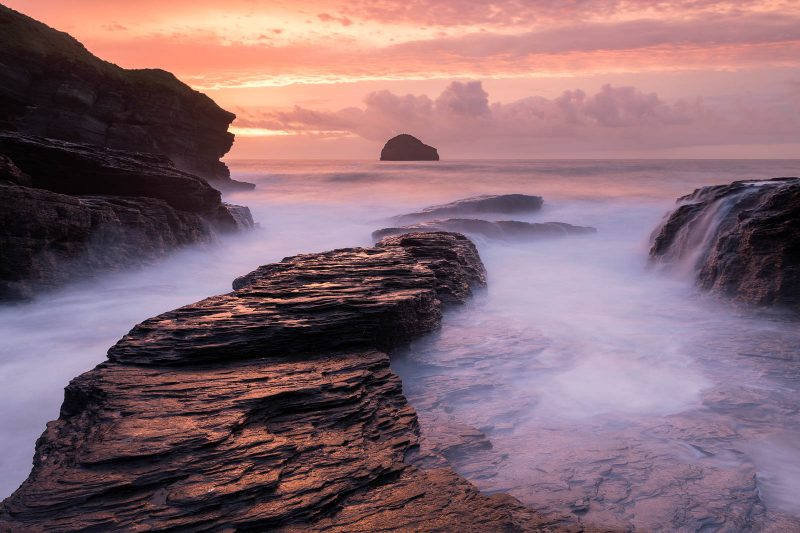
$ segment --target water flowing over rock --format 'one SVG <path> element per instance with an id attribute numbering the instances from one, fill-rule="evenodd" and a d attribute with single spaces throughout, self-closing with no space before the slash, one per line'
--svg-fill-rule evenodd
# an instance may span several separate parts
<path id="1" fill-rule="evenodd" d="M 134 528 L 200 530 L 367 531 L 386 530 L 560 531 L 507 495 L 484 496 L 447 466 L 427 470 L 408 464 L 404 459 L 420 445 L 416 415 L 403 396 L 400 380 L 391 370 L 384 350 L 438 327 L 443 305 L 463 302 L 476 286 L 485 285 L 485 273 L 474 245 L 460 234 L 430 233 L 386 238 L 374 248 L 357 248 L 291 257 L 237 279 L 234 291 L 166 313 L 138 325 L 109 352 L 110 360 L 73 380 L 67 388 L 59 419 L 50 423 L 37 443 L 33 472 L 20 488 L 2 503 L 0 530 L 121 530 Z"/>
<path id="2" fill-rule="evenodd" d="M 426 222 L 399 227 L 383 228 L 372 233 L 373 240 L 379 240 L 387 236 L 422 231 L 446 231 L 455 232 L 492 239 L 513 240 L 525 240 L 564 236 L 596 233 L 596 229 L 591 227 L 575 226 L 570 224 L 557 222 L 531 223 L 519 221 L 499 221 L 493 222 L 476 219 L 446 219 Z"/>
<path id="3" fill-rule="evenodd" d="M 407 134 L 401 134 L 392 138 L 386 143 L 381 152 L 380 161 L 439 161 L 439 156 L 436 148 L 427 145 L 415 137 Z"/>
<path id="4" fill-rule="evenodd" d="M 95 57 L 74 38 L 8 8 L 0 5 L 0 108 L 0 129 L 117 149 L 158 154 L 168 157 L 179 169 L 199 175 L 224 188 L 253 186 L 230 180 L 229 170 L 219 159 L 230 149 L 234 138 L 227 128 L 236 115 L 222 109 L 207 96 L 190 88 L 166 71 L 156 69 L 126 70 Z"/>
<path id="5" fill-rule="evenodd" d="M 763 181 L 740 181 L 725 185 L 705 187 L 679 199 L 680 205 L 655 232 L 650 255 L 655 262 L 682 270 L 696 278 L 700 288 L 756 306 L 780 306 L 800 313 L 800 178 L 780 178 Z"/>
<path id="6" fill-rule="evenodd" d="M 502 214 L 510 214 L 531 213 L 540 210 L 543 204 L 543 197 L 521 194 L 503 194 L 501 195 L 485 195 L 462 199 L 447 204 L 437 205 L 425 208 L 418 212 L 395 216 L 391 219 L 396 223 L 405 224 L 433 220 L 447 217 L 469 215 Z"/>

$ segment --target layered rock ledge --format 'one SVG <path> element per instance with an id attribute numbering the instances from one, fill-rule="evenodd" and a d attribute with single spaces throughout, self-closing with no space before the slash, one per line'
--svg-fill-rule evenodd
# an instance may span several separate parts
<path id="1" fill-rule="evenodd" d="M 472 236 L 503 240 L 529 240 L 576 235 L 594 234 L 597 230 L 593 227 L 577 226 L 566 223 L 555 222 L 532 223 L 520 221 L 489 221 L 477 219 L 460 219 L 452 219 L 436 220 L 398 227 L 383 228 L 372 233 L 373 240 L 379 240 L 387 236 L 398 235 L 411 232 L 432 231 L 446 231 L 462 233 Z"/>
<path id="2" fill-rule="evenodd" d="M 543 197 L 523 194 L 503 194 L 499 195 L 484 195 L 461 199 L 445 204 L 430 206 L 416 212 L 399 215 L 392 218 L 393 223 L 408 224 L 452 217 L 456 216 L 461 217 L 469 215 L 501 214 L 505 215 L 512 214 L 531 213 L 540 210 L 543 204 Z"/>
<path id="3" fill-rule="evenodd" d="M 116 150 L 6 132 L 0 134 L 0 249 L 0 301 L 27 298 L 38 292 L 105 271 L 139 265 L 163 256 L 181 246 L 212 242 L 218 233 L 254 227 L 248 208 L 223 203 L 219 192 L 201 178 L 177 169 L 165 157 Z"/>
<path id="4" fill-rule="evenodd" d="M 439 326 L 443 306 L 463 302 L 475 288 L 485 284 L 485 272 L 474 245 L 460 234 L 426 233 L 386 238 L 373 248 L 357 248 L 291 257 L 237 279 L 234 291 L 166 313 L 138 325 L 109 351 L 109 360 L 69 383 L 59 419 L 50 423 L 37 443 L 32 474 L 2 505 L 0 529 L 14 531 L 202 530 L 365 531 L 388 530 L 551 531 L 556 529 L 506 495 L 485 496 L 446 466 L 426 471 L 404 461 L 420 444 L 416 415 L 403 396 L 400 380 L 390 369 L 387 350 Z"/>
<path id="5" fill-rule="evenodd" d="M 773 180 L 753 181 L 739 181 L 726 185 L 703 187 L 677 200 L 680 204 L 655 232 L 650 255 L 654 262 L 673 268 L 682 268 L 696 278 L 699 287 L 739 301 L 758 306 L 780 306 L 800 313 L 800 178 L 778 178 Z"/>

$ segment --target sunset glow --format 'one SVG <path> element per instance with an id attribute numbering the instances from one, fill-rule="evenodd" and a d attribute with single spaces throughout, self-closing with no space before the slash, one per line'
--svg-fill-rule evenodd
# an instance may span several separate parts
<path id="1" fill-rule="evenodd" d="M 503 0 L 495 2 L 413 0 L 306 2 L 234 0 L 225 3 L 198 1 L 115 3 L 96 0 L 11 0 L 7 5 L 73 35 L 98 56 L 128 68 L 163 67 L 239 116 L 232 130 L 240 138 L 258 138 L 259 142 L 237 143 L 229 157 L 310 157 L 322 141 L 328 146 L 338 137 L 340 157 L 372 158 L 389 134 L 410 129 L 437 145 L 450 157 L 631 157 L 688 156 L 701 144 L 709 157 L 728 157 L 748 146 L 747 157 L 789 157 L 797 154 L 800 127 L 786 118 L 800 113 L 800 3 L 771 1 L 730 2 L 722 1 L 647 2 L 643 1 L 569 2 Z M 577 120 L 557 104 L 564 94 L 602 95 L 606 86 L 614 113 L 629 116 L 620 123 L 589 114 Z M 663 121 L 664 109 L 681 110 L 681 120 Z M 453 81 L 481 90 L 455 95 Z M 443 95 L 469 101 L 436 104 Z M 634 146 L 613 141 L 635 137 Z M 653 95 L 635 103 L 629 95 Z M 514 140 L 503 133 L 513 123 Z M 296 139 L 296 144 L 275 141 L 280 137 Z M 635 108 L 642 105 L 655 106 L 662 110 Z"/>

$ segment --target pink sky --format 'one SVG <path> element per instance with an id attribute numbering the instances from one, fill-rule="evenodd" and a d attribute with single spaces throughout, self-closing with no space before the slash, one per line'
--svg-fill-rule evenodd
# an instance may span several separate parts
<path id="1" fill-rule="evenodd" d="M 538 158 L 561 157 L 800 157 L 800 2 L 775 1 L 513 0 L 333 0 L 329 1 L 191 0 L 112 2 L 105 0 L 6 0 L 7 5 L 77 37 L 96 55 L 127 68 L 159 67 L 170 71 L 239 116 L 233 127 L 238 139 L 229 157 L 300 158 L 375 158 L 387 137 L 406 131 L 438 147 L 444 158 L 491 157 Z"/>

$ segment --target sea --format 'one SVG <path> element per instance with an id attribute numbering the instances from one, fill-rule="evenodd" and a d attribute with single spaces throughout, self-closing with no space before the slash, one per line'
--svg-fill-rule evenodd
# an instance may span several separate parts
<path id="1" fill-rule="evenodd" d="M 652 234 L 681 197 L 704 185 L 800 175 L 800 160 L 476 160 L 423 162 L 229 160 L 233 178 L 256 183 L 256 190 L 227 194 L 225 201 L 249 206 L 259 226 L 255 231 L 220 238 L 217 243 L 184 249 L 146 267 L 110 272 L 39 296 L 33 301 L 0 307 L 0 495 L 10 495 L 29 473 L 36 439 L 58 414 L 68 380 L 104 361 L 106 350 L 139 321 L 214 294 L 229 292 L 233 278 L 290 255 L 372 244 L 371 232 L 390 225 L 388 217 L 479 194 L 525 193 L 544 197 L 544 207 L 536 213 L 500 217 L 531 222 L 561 222 L 598 228 L 596 234 L 527 241 L 475 240 L 488 272 L 488 285 L 465 305 L 448 311 L 440 329 L 393 354 L 393 369 L 402 377 L 405 394 L 418 413 L 424 438 L 433 443 L 444 433 L 465 435 L 464 443 L 445 449 L 453 467 L 487 493 L 507 492 L 544 515 L 601 526 L 640 531 L 740 532 L 800 530 L 800 328 L 785 316 L 737 306 L 697 291 L 690 271 L 659 268 L 647 259 Z"/>

